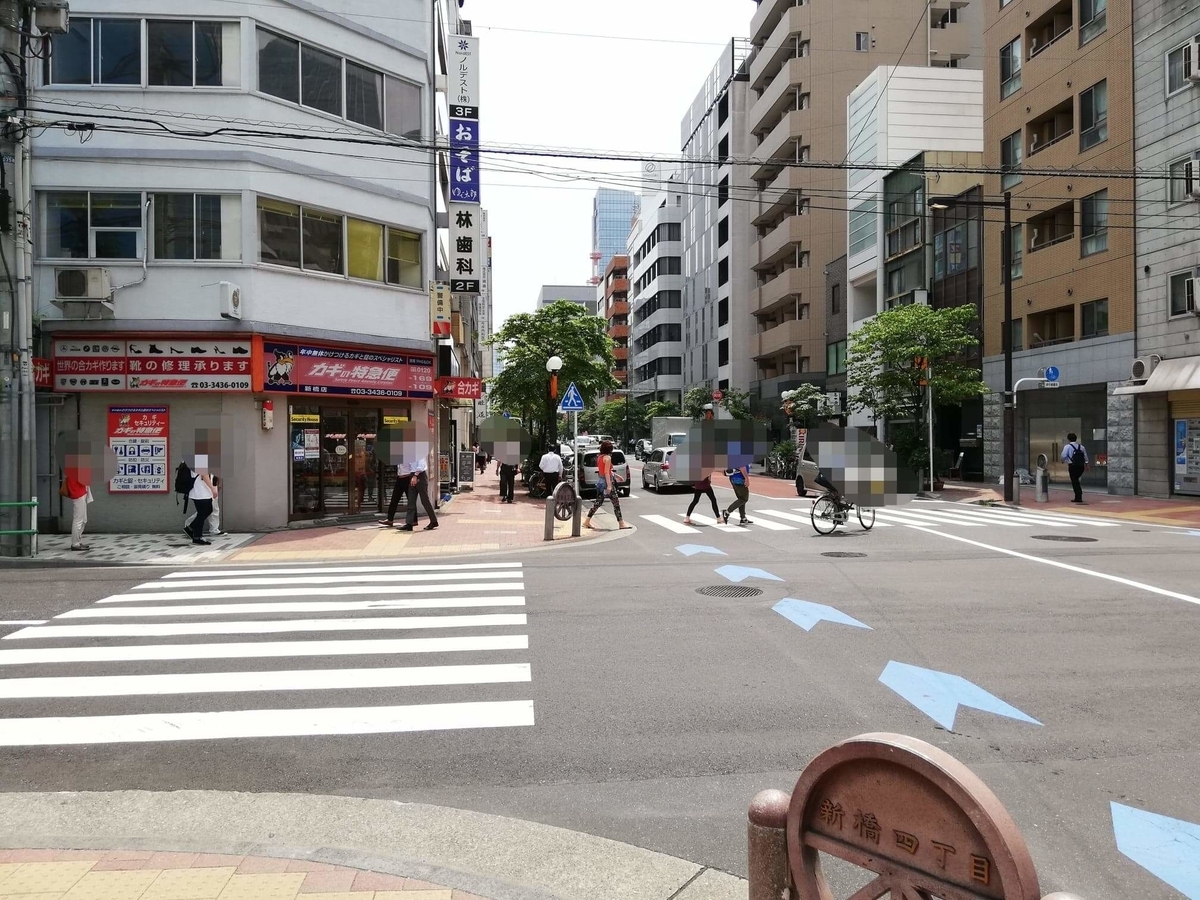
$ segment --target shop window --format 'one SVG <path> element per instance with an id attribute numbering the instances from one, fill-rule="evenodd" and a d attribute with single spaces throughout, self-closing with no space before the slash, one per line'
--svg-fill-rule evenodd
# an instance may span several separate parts
<path id="1" fill-rule="evenodd" d="M 352 218 L 347 218 L 347 249 L 348 269 L 350 277 L 380 282 L 384 280 L 383 246 L 384 234 L 384 227 L 376 223 Z"/>
<path id="2" fill-rule="evenodd" d="M 241 258 L 241 197 L 236 195 L 176 193 L 155 193 L 153 197 L 153 212 L 154 232 L 153 255 L 156 260 L 237 260 Z"/>
<path id="3" fill-rule="evenodd" d="M 78 259 L 138 259 L 142 257 L 144 236 L 142 194 L 138 193 L 50 192 L 42 196 L 42 207 L 44 222 L 43 255 L 49 258 Z"/>
<path id="4" fill-rule="evenodd" d="M 304 209 L 302 216 L 302 265 L 304 269 L 331 274 L 343 274 L 343 220 L 340 215 L 319 211 Z"/>
<path id="5" fill-rule="evenodd" d="M 420 235 L 400 230 L 388 228 L 387 282 L 391 284 L 419 289 L 423 287 L 421 257 L 421 239 Z"/>

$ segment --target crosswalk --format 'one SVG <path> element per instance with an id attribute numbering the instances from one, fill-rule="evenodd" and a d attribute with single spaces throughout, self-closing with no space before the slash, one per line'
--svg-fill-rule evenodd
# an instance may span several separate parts
<path id="1" fill-rule="evenodd" d="M 522 563 L 489 563 L 206 570 L 175 572 L 46 620 L 0 625 L 0 747 L 374 734 L 533 726 L 534 718 Z"/>
<path id="2" fill-rule="evenodd" d="M 1092 517 L 960 504 L 945 502 L 924 501 L 900 507 L 885 507 L 876 510 L 875 528 L 902 527 L 936 529 L 1033 529 L 1072 529 L 1082 527 L 1109 528 L 1120 527 L 1120 523 Z M 750 524 L 743 526 L 733 523 L 726 525 L 706 516 L 692 514 L 693 525 L 684 525 L 682 514 L 675 518 L 657 514 L 641 515 L 641 519 L 675 534 L 700 534 L 704 530 L 747 534 L 759 530 L 775 532 L 811 528 L 811 504 L 784 509 L 752 508 Z M 859 527 L 852 513 L 850 527 Z"/>

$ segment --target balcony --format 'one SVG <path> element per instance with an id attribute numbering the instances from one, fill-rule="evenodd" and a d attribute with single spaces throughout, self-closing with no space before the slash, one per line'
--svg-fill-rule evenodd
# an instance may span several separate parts
<path id="1" fill-rule="evenodd" d="M 614 358 L 619 361 L 627 361 L 629 356 L 629 351 L 627 347 L 614 347 L 613 352 Z"/>
<path id="2" fill-rule="evenodd" d="M 809 274 L 800 268 L 790 268 L 758 288 L 754 311 L 761 312 L 768 310 L 786 300 L 791 300 L 801 295 L 804 290 L 809 286 Z"/>
<path id="3" fill-rule="evenodd" d="M 759 358 L 773 356 L 784 350 L 800 347 L 802 343 L 811 338 L 810 324 L 812 320 L 798 320 L 794 319 L 783 323 L 758 335 L 758 350 L 755 356 Z"/>
<path id="4" fill-rule="evenodd" d="M 761 211 L 752 222 L 756 227 L 775 223 L 781 215 L 796 209 L 797 199 L 809 182 L 808 173 L 798 167 L 787 167 L 771 181 L 762 195 L 761 204 Z"/>
<path id="5" fill-rule="evenodd" d="M 937 64 L 947 64 L 952 60 L 970 57 L 971 49 L 970 33 L 967 26 L 958 22 L 959 11 L 966 3 L 935 3 L 930 10 L 929 48 L 931 55 L 931 62 Z"/>
<path id="6" fill-rule="evenodd" d="M 624 339 L 628 339 L 630 335 L 630 327 L 626 324 L 620 325 L 612 325 L 608 328 L 607 333 L 609 337 L 615 340 Z"/>
<path id="7" fill-rule="evenodd" d="M 609 303 L 607 307 L 607 316 L 610 318 L 616 316 L 628 316 L 630 312 L 630 303 L 626 300 L 617 300 Z"/>
<path id="8" fill-rule="evenodd" d="M 1031 61 L 1052 45 L 1071 33 L 1073 22 L 1072 0 L 1061 0 L 1026 28 L 1025 35 L 1025 45 L 1028 49 L 1028 57 Z"/>
<path id="9" fill-rule="evenodd" d="M 1067 306 L 1027 316 L 1027 327 L 1030 336 L 1029 347 L 1033 349 L 1075 341 L 1075 306 Z"/>
<path id="10" fill-rule="evenodd" d="M 615 278 L 608 284 L 605 295 L 610 296 L 614 294 L 627 294 L 629 290 L 629 283 L 628 278 Z"/>
<path id="11" fill-rule="evenodd" d="M 799 246 L 808 233 L 808 222 L 806 216 L 790 216 L 757 243 L 758 261 L 752 266 L 756 271 L 770 268 L 799 251 Z"/>
<path id="12" fill-rule="evenodd" d="M 1068 202 L 1055 208 L 1030 218 L 1026 225 L 1030 243 L 1028 252 L 1033 253 L 1048 247 L 1071 240 L 1074 236 L 1074 211 L 1072 202 Z"/>
<path id="13" fill-rule="evenodd" d="M 752 44 L 761 45 L 776 28 L 789 9 L 806 5 L 807 0 L 761 0 L 758 8 L 752 18 L 750 28 L 750 40 Z"/>
<path id="14" fill-rule="evenodd" d="M 795 108 L 795 98 L 809 68 L 809 61 L 807 57 L 800 57 L 788 61 L 758 99 L 752 105 L 749 118 L 750 131 L 754 134 L 759 135 L 771 130 L 779 118 L 790 108 Z"/>
<path id="15" fill-rule="evenodd" d="M 797 41 L 802 32 L 803 27 L 809 24 L 808 9 L 801 7 L 793 7 L 784 14 L 751 63 L 749 73 L 751 90 L 759 91 L 776 76 L 789 57 L 796 55 Z"/>
<path id="16" fill-rule="evenodd" d="M 1032 157 L 1072 135 L 1074 122 L 1073 97 L 1070 97 L 1028 123 L 1026 127 L 1028 157 Z"/>
<path id="17" fill-rule="evenodd" d="M 751 177 L 756 181 L 768 181 L 774 179 L 780 171 L 786 168 L 783 160 L 800 162 L 808 160 L 808 149 L 804 142 L 803 127 L 807 120 L 807 112 L 803 110 L 795 110 L 785 116 L 754 152 L 751 158 L 751 165 L 756 167 L 752 170 Z"/>

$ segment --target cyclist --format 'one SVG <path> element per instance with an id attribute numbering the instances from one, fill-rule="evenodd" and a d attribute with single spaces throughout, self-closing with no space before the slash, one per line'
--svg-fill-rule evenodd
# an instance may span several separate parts
<path id="1" fill-rule="evenodd" d="M 843 502 L 841 493 L 828 477 L 826 468 L 818 469 L 818 473 L 814 480 L 816 484 L 826 490 L 834 501 L 840 504 Z"/>

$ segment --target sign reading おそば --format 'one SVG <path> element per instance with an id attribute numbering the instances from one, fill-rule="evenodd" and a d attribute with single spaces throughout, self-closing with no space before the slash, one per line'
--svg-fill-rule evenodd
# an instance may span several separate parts
<path id="1" fill-rule="evenodd" d="M 166 493 L 169 489 L 169 413 L 167 407 L 110 407 L 108 411 L 108 424 L 107 431 L 109 448 L 115 457 L 115 469 L 108 488 L 110 493 Z"/>

